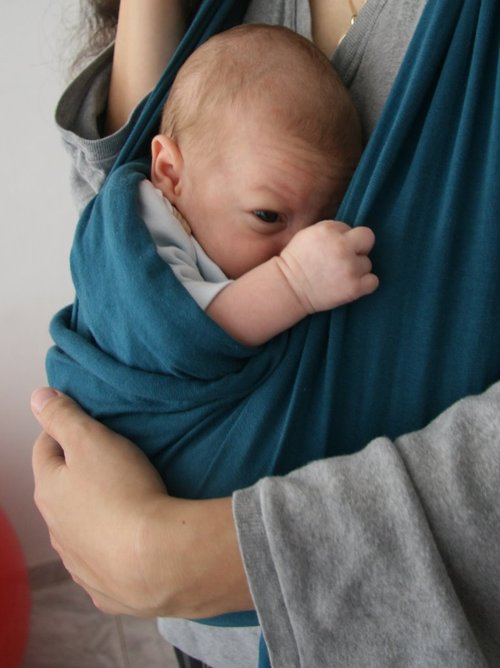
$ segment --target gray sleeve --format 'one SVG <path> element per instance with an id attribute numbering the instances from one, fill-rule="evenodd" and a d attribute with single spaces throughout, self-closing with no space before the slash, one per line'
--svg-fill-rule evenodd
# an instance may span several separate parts
<path id="1" fill-rule="evenodd" d="M 380 437 L 357 454 L 314 463 L 283 478 L 268 478 L 234 495 L 234 510 L 245 567 L 273 666 L 335 666 L 342 668 L 373 666 L 469 667 L 500 666 L 500 382 L 483 394 L 459 401 L 424 429 L 392 441 Z"/>
<path id="2" fill-rule="evenodd" d="M 63 93 L 56 108 L 55 120 L 71 162 L 71 187 L 75 202 L 80 210 L 98 192 L 127 137 L 139 111 L 139 106 L 132 113 L 126 124 L 112 135 L 102 137 L 100 125 L 107 104 L 113 52 L 112 44 L 89 64 L 74 80 Z"/>

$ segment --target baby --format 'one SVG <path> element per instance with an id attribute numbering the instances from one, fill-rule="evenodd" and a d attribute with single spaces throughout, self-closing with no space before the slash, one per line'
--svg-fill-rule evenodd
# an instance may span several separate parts
<path id="1" fill-rule="evenodd" d="M 308 41 L 282 27 L 245 25 L 213 37 L 192 54 L 177 75 L 163 113 L 160 134 L 153 139 L 150 181 L 132 163 L 114 171 L 80 223 L 72 253 L 72 267 L 79 302 L 56 316 L 52 329 L 56 344 L 47 361 L 50 384 L 66 392 L 107 425 L 137 443 L 155 465 L 172 495 L 212 498 L 251 484 L 264 475 L 282 473 L 329 452 L 330 434 L 310 439 L 309 407 L 324 395 L 322 382 L 301 384 L 299 412 L 292 380 L 303 351 L 299 336 L 258 349 L 242 349 L 211 325 L 158 258 L 141 220 L 146 224 L 158 252 L 202 309 L 230 336 L 248 346 L 258 346 L 317 310 L 329 309 L 372 292 L 378 286 L 368 256 L 374 242 L 372 231 L 333 220 L 362 150 L 360 127 L 352 102 L 328 60 Z M 162 622 L 163 633 L 175 644 L 182 635 L 174 622 Z"/>
<path id="2" fill-rule="evenodd" d="M 249 347 L 261 344 L 314 312 L 331 309 L 374 291 L 378 284 L 368 257 L 375 235 L 366 227 L 353 228 L 333 219 L 363 149 L 358 116 L 348 94 L 328 59 L 310 42 L 289 30 L 278 26 L 243 25 L 211 38 L 194 53 L 179 71 L 163 111 L 161 133 L 152 140 L 151 180 L 140 183 L 139 200 L 142 216 L 162 256 L 201 307 L 229 334 Z"/>

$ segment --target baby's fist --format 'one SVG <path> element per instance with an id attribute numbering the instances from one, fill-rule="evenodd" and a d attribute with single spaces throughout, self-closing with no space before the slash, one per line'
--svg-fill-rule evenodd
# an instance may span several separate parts
<path id="1" fill-rule="evenodd" d="M 372 272 L 372 263 L 368 256 L 374 245 L 375 237 L 371 229 L 364 227 L 352 228 L 341 221 L 325 220 L 302 230 L 296 234 L 280 254 L 280 266 L 292 289 L 308 313 L 331 309 L 373 292 L 378 286 L 378 279 Z"/>

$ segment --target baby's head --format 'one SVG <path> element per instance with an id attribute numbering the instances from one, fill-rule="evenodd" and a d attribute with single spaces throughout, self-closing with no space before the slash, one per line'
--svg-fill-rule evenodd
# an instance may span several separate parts
<path id="1" fill-rule="evenodd" d="M 211 38 L 190 57 L 179 71 L 164 109 L 160 135 L 153 140 L 152 181 L 187 219 L 195 236 L 210 257 L 231 277 L 235 277 L 279 252 L 298 230 L 325 218 L 333 217 L 359 159 L 362 148 L 360 124 L 350 97 L 327 58 L 310 42 L 291 31 L 277 26 L 243 25 Z"/>

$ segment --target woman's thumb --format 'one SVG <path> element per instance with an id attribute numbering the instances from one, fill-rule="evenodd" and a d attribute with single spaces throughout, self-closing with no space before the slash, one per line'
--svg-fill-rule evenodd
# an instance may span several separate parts
<path id="1" fill-rule="evenodd" d="M 67 396 L 60 392 L 49 387 L 45 387 L 36 390 L 32 393 L 31 400 L 31 406 L 33 414 L 45 432 L 60 442 L 68 437 L 68 432 L 73 432 L 75 426 L 85 420 L 90 420 L 87 415 L 83 412 L 79 405 Z"/>
<path id="2" fill-rule="evenodd" d="M 32 392 L 31 399 L 31 406 L 33 414 L 37 417 L 41 414 L 46 404 L 51 400 L 59 396 L 59 392 L 49 387 L 44 387 L 36 390 Z"/>

